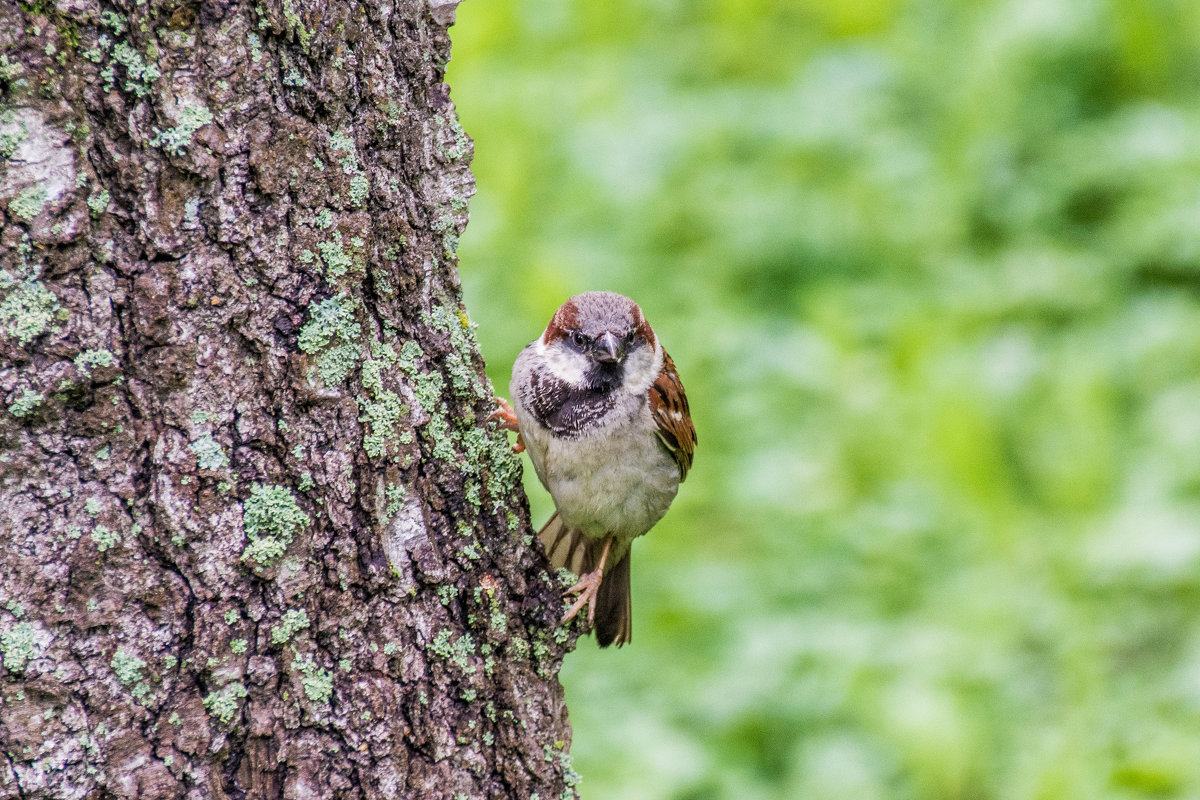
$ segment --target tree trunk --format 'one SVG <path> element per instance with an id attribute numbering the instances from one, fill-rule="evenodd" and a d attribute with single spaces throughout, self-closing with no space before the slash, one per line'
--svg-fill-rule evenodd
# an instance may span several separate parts
<path id="1" fill-rule="evenodd" d="M 556 626 L 561 590 L 534 549 L 515 458 L 504 435 L 484 427 L 492 395 L 459 294 L 454 253 L 473 188 L 470 141 L 460 129 L 443 80 L 454 0 L 405 0 L 357 5 L 313 0 L 0 0 L 0 483 L 0 797 L 390 798 L 574 796 L 566 712 L 556 672 L 575 635 Z"/>

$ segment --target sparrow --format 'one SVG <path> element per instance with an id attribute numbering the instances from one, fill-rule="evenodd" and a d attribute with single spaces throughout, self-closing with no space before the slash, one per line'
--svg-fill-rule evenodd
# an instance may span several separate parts
<path id="1" fill-rule="evenodd" d="M 570 298 L 558 308 L 542 335 L 523 349 L 514 363 L 510 392 L 512 405 L 497 397 L 500 409 L 491 416 L 505 429 L 519 432 L 515 451 L 527 450 L 539 480 L 552 496 L 556 510 L 538 535 L 552 567 L 564 567 L 581 577 L 565 594 L 576 596 L 561 622 L 572 620 L 585 605 L 600 648 L 631 641 L 630 554 L 631 542 L 651 529 L 666 512 L 691 466 L 697 438 L 685 392 L 675 367 L 636 302 L 613 292 L 587 292 Z"/>

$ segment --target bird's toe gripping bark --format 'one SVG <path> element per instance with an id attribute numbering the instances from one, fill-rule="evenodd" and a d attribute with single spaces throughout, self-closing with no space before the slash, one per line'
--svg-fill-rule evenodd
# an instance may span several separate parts
<path id="1" fill-rule="evenodd" d="M 586 603 L 588 610 L 587 618 L 589 627 L 594 626 L 594 621 L 598 591 L 602 581 L 605 563 L 612 541 L 611 537 L 606 540 L 600 559 L 599 564 L 596 569 L 581 576 L 578 583 L 566 590 L 565 594 L 578 594 L 576 600 L 566 612 L 560 624 L 564 624 L 574 618 Z"/>
<path id="2" fill-rule="evenodd" d="M 487 421 L 499 421 L 498 428 L 502 430 L 512 431 L 518 434 L 516 443 L 513 448 L 513 452 L 519 454 L 525 450 L 525 445 L 519 428 L 518 421 L 513 408 L 504 398 L 496 397 L 495 401 L 499 408 L 488 417 Z"/>

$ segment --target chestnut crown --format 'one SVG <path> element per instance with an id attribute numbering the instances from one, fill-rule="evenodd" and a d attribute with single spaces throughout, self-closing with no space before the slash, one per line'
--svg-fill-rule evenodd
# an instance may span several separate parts
<path id="1" fill-rule="evenodd" d="M 579 294 L 569 299 L 556 311 L 543 336 L 543 342 L 548 345 L 560 342 L 600 363 L 619 363 L 633 350 L 644 344 L 654 345 L 655 338 L 638 305 L 628 297 L 613 292 L 596 291 Z"/>

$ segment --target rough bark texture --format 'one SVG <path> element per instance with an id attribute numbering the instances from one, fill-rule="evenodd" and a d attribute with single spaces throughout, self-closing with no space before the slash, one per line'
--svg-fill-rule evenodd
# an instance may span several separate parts
<path id="1" fill-rule="evenodd" d="M 456 238 L 466 221 L 471 143 L 459 127 L 443 81 L 454 3 L 420 0 L 359 4 L 293 0 L 33 0 L 0 0 L 0 660 L 0 797 L 392 798 L 573 796 L 568 724 L 556 672 L 575 635 L 555 626 L 561 591 L 533 547 L 515 459 L 503 435 L 483 427 L 491 396 L 454 275 Z"/>

